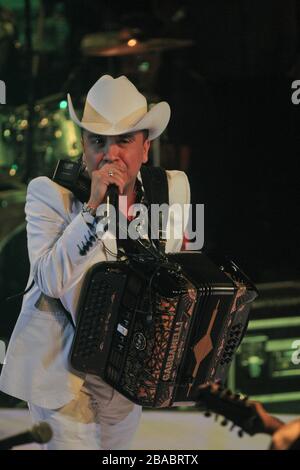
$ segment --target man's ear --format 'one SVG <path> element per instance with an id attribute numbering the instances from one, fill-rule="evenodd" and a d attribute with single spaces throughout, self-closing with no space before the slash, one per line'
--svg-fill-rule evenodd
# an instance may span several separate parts
<path id="1" fill-rule="evenodd" d="M 148 155 L 150 147 L 150 140 L 148 139 L 146 139 L 143 144 L 143 158 L 142 162 L 145 163 L 148 161 Z"/>

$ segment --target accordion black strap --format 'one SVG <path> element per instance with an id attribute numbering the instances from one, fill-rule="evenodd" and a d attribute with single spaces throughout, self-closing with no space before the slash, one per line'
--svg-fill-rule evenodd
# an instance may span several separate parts
<path id="1" fill-rule="evenodd" d="M 150 204 L 160 204 L 167 203 L 168 205 L 169 201 L 168 182 L 166 172 L 163 168 L 159 167 L 149 167 L 143 165 L 140 170 L 143 184 L 147 198 Z"/>
<path id="2" fill-rule="evenodd" d="M 167 176 L 166 172 L 163 168 L 159 167 L 151 167 L 142 165 L 141 172 L 142 180 L 147 200 L 149 204 L 169 204 L 169 192 Z M 154 242 L 158 240 L 161 241 L 162 232 L 160 230 L 158 236 L 155 237 Z M 158 242 L 160 246 L 160 249 L 164 251 L 165 247 L 163 243 Z M 150 219 L 149 230 L 151 225 L 150 214 L 149 214 L 149 221 Z M 148 236 L 151 236 L 150 232 Z"/>

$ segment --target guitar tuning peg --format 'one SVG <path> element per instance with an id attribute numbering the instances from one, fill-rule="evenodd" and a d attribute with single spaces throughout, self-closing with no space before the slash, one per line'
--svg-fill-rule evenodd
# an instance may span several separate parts
<path id="1" fill-rule="evenodd" d="M 241 428 L 238 432 L 238 435 L 240 438 L 243 437 L 244 433 L 242 429 Z"/>
<path id="2" fill-rule="evenodd" d="M 228 421 L 225 417 L 220 424 L 223 426 L 226 426 L 228 423 Z"/>
<path id="3" fill-rule="evenodd" d="M 230 432 L 231 431 L 235 428 L 235 424 L 233 423 L 230 428 Z"/>
<path id="4" fill-rule="evenodd" d="M 217 421 L 219 416 L 218 414 L 215 414 L 215 421 Z"/>
<path id="5" fill-rule="evenodd" d="M 207 417 L 211 417 L 211 415 L 212 413 L 208 410 L 204 412 L 204 416 Z"/>

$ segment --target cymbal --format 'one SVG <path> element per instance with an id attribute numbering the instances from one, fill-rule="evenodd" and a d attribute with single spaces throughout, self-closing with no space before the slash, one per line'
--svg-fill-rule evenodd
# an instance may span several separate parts
<path id="1" fill-rule="evenodd" d="M 82 51 L 85 56 L 96 56 L 109 57 L 114 56 L 135 55 L 133 54 L 140 55 L 152 52 L 162 52 L 168 50 L 189 47 L 195 44 L 193 40 L 166 38 L 156 38 L 143 41 L 133 38 L 123 43 L 119 42 L 114 45 L 110 45 L 106 47 L 85 46 L 87 45 L 82 43 Z"/>
<path id="2" fill-rule="evenodd" d="M 84 50 L 92 48 L 104 48 L 113 47 L 119 44 L 121 40 L 119 31 L 108 31 L 110 32 L 92 33 L 84 36 L 81 42 L 80 46 L 81 50 Z"/>

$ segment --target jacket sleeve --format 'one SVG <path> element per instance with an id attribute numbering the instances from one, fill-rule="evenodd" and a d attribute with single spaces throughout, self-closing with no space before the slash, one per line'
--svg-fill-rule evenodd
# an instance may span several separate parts
<path id="1" fill-rule="evenodd" d="M 46 177 L 38 177 L 30 182 L 28 186 L 25 209 L 27 225 L 27 232 L 28 250 L 33 278 L 42 292 L 48 296 L 57 298 L 61 297 L 72 282 L 72 277 L 78 271 L 83 269 L 83 265 L 99 246 L 100 241 L 95 238 L 80 213 L 72 219 L 71 212 L 74 199 L 71 192 L 55 183 Z M 84 256 L 80 247 L 88 243 L 89 249 Z"/>

